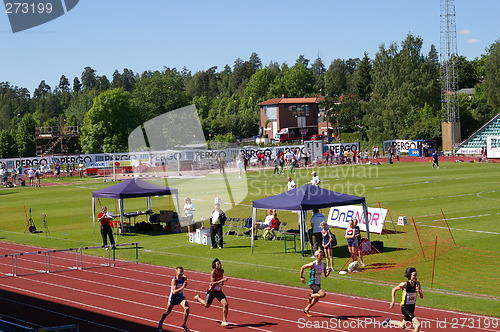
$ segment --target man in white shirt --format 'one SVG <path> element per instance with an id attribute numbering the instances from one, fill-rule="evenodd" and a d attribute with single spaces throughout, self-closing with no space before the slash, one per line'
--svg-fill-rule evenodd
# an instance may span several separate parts
<path id="1" fill-rule="evenodd" d="M 309 183 L 314 186 L 317 187 L 319 187 L 319 185 L 321 182 L 319 176 L 317 176 L 316 172 L 313 172 L 311 173 L 312 177 L 311 181 Z"/>
<path id="2" fill-rule="evenodd" d="M 30 186 L 33 186 L 35 174 L 35 170 L 34 172 L 33 168 L 29 168 L 27 171 L 28 178 L 29 180 Z"/>
<path id="3" fill-rule="evenodd" d="M 268 209 L 267 212 L 264 222 L 255 222 L 254 231 L 254 236 L 257 236 L 259 228 L 262 229 L 266 228 L 270 226 L 274 215 L 274 211 L 272 209 Z M 247 231 L 243 233 L 250 236 L 251 230 Z"/>
<path id="4" fill-rule="evenodd" d="M 190 198 L 186 198 L 184 208 L 184 213 L 185 219 L 188 229 L 188 235 L 190 231 L 191 233 L 191 225 L 193 221 L 194 217 L 194 215 L 195 207 Z"/>
<path id="5" fill-rule="evenodd" d="M 220 208 L 220 204 L 215 204 L 214 209 L 210 216 L 210 233 L 212 245 L 212 248 L 217 248 L 217 245 L 221 250 L 223 247 L 223 226 L 227 218 L 224 212 Z"/>
<path id="6" fill-rule="evenodd" d="M 288 192 L 289 191 L 296 188 L 296 185 L 294 181 L 291 177 L 288 177 L 287 188 Z"/>

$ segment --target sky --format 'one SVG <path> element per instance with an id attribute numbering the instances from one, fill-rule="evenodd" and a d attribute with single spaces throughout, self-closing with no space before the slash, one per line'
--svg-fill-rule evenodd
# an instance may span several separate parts
<path id="1" fill-rule="evenodd" d="M 232 67 L 236 59 L 248 60 L 253 52 L 257 53 L 264 65 L 274 62 L 293 65 L 301 54 L 312 62 L 319 56 L 327 68 L 334 59 L 362 58 L 365 51 L 372 60 L 381 45 L 400 44 L 410 34 L 421 37 L 424 43 L 422 53 L 426 56 L 432 43 L 440 49 L 440 0 L 359 0 L 355 1 L 325 0 L 300 1 L 292 0 L 255 0 L 251 1 L 233 0 L 216 0 L 212 1 L 190 0 L 181 1 L 167 0 L 81 0 L 73 9 L 56 19 L 28 30 L 13 33 L 5 10 L 0 12 L 0 82 L 9 82 L 12 86 L 25 87 L 32 93 L 42 80 L 55 89 L 62 74 L 72 82 L 75 77 L 80 77 L 85 67 L 92 67 L 99 76 L 106 75 L 111 82 L 114 70 L 122 72 L 125 67 L 139 74 L 146 70 L 161 70 L 165 67 L 181 69 L 185 67 L 193 73 L 217 66 L 220 72 L 226 64 Z M 500 11 L 500 0 L 455 0 L 458 54 L 470 60 L 485 54 L 488 47 L 500 38 L 500 24 L 498 18 Z"/>

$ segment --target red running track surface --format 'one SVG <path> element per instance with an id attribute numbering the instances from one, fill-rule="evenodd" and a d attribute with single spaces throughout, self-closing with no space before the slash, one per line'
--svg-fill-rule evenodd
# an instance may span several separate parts
<path id="1" fill-rule="evenodd" d="M 21 276 L 0 276 L 0 313 L 6 317 L 21 319 L 28 325 L 36 327 L 72 324 L 78 324 L 81 331 L 155 331 L 157 323 L 167 304 L 170 281 L 175 272 L 172 268 L 125 262 L 118 262 L 116 266 L 47 273 L 39 273 Z M 228 298 L 230 327 L 221 327 L 222 308 L 216 300 L 210 308 L 204 308 L 192 299 L 196 293 L 205 294 L 209 279 L 209 273 L 186 271 L 188 286 L 185 292 L 191 309 L 188 325 L 191 331 L 284 331 L 288 332 L 310 330 L 337 331 L 364 331 L 389 330 L 380 325 L 384 318 L 401 319 L 399 308 L 389 309 L 389 302 L 328 292 L 327 297 L 312 308 L 313 318 L 308 318 L 302 312 L 307 303 L 308 289 L 229 277 L 229 281 L 224 286 L 224 291 Z M 422 331 L 500 331 L 498 318 L 423 307 L 417 305 L 416 314 L 422 322 Z M 163 325 L 165 331 L 182 331 L 182 311 L 180 306 L 176 306 Z M 0 242 L 0 255 L 41 250 L 28 246 Z M 33 260 L 35 265 L 36 257 L 25 256 L 26 260 Z M 88 256 L 84 258 L 94 261 L 98 258 Z M 7 260 L 1 260 L 0 265 L 8 264 Z M 9 270 L 3 265 L 1 271 Z M 73 260 L 69 253 L 67 260 Z"/>

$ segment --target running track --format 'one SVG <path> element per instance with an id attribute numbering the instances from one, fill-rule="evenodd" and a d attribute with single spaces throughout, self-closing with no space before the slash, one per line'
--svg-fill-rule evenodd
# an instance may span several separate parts
<path id="1" fill-rule="evenodd" d="M 164 310 L 169 292 L 169 282 L 175 271 L 171 268 L 125 262 L 118 262 L 116 266 L 48 273 L 40 273 L 22 276 L 1 276 L 0 282 L 0 314 L 20 319 L 36 327 L 72 324 L 79 324 L 81 331 L 156 331 L 157 322 Z M 302 311 L 306 304 L 307 289 L 229 277 L 224 289 L 229 301 L 229 327 L 220 327 L 222 309 L 216 300 L 210 308 L 206 309 L 192 299 L 196 293 L 204 293 L 209 279 L 209 273 L 186 271 L 189 286 L 185 292 L 191 307 L 188 325 L 192 331 L 221 331 L 225 330 L 244 331 L 297 331 L 312 330 L 335 331 L 366 331 L 389 330 L 378 325 L 387 317 L 400 320 L 399 308 L 390 309 L 387 301 L 330 293 L 311 310 L 315 317 L 307 318 Z M 463 313 L 422 307 L 417 305 L 416 313 L 423 323 L 422 331 L 500 331 L 498 318 Z M 182 313 L 178 305 L 164 323 L 164 331 L 181 331 Z M 23 245 L 0 242 L 0 255 L 35 251 L 42 249 Z M 85 256 L 85 260 L 94 261 L 99 258 Z M 74 256 L 68 256 L 67 260 L 74 260 Z M 4 266 L 8 261 L 0 261 Z M 26 258 L 36 260 L 35 256 Z"/>

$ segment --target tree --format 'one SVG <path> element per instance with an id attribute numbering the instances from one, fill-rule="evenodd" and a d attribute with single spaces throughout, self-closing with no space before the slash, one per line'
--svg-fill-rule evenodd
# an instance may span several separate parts
<path id="1" fill-rule="evenodd" d="M 410 138 L 415 133 L 410 130 L 415 124 L 415 119 L 422 118 L 421 109 L 426 114 L 432 111 L 437 118 L 436 110 L 440 109 L 440 95 L 439 82 L 434 78 L 438 75 L 425 57 L 421 54 L 422 38 L 409 35 L 401 44 L 401 51 L 395 44 L 391 44 L 387 49 L 382 45 L 374 60 L 373 71 L 373 94 L 370 102 L 366 104 L 368 110 L 364 120 L 369 127 L 368 135 L 372 141 L 377 141 L 397 138 L 401 139 Z"/>
<path id="2" fill-rule="evenodd" d="M 17 151 L 15 139 L 15 132 L 11 130 L 0 130 L 0 158 L 10 158 L 17 157 Z"/>
<path id="3" fill-rule="evenodd" d="M 189 105 L 189 99 L 185 91 L 182 77 L 177 70 L 167 68 L 162 72 L 157 71 L 148 76 L 144 76 L 136 83 L 134 91 L 132 93 L 132 105 L 137 109 L 141 121 L 145 122 L 169 111 Z"/>
<path id="4" fill-rule="evenodd" d="M 125 91 L 132 92 L 136 83 L 136 79 L 135 75 L 132 70 L 125 68 L 122 74 L 119 73 L 116 69 L 113 74 L 113 79 L 111 85 L 114 88 L 121 88 L 125 90 Z"/>
<path id="5" fill-rule="evenodd" d="M 82 150 L 86 153 L 113 152 L 123 151 L 128 151 L 128 136 L 133 129 L 138 125 L 137 117 L 132 108 L 130 100 L 130 93 L 120 88 L 106 91 L 97 96 L 94 100 L 92 108 L 85 114 L 82 128 L 81 143 Z"/>
<path id="6" fill-rule="evenodd" d="M 10 129 L 15 127 L 20 116 L 24 114 L 31 113 L 32 104 L 29 91 L 24 88 L 19 88 L 11 85 L 7 82 L 0 82 L 0 129 Z"/>
<path id="7" fill-rule="evenodd" d="M 237 92 L 241 95 L 244 89 L 246 84 L 250 79 L 253 74 L 260 68 L 262 64 L 260 59 L 256 53 L 252 53 L 250 57 L 249 61 L 244 61 L 238 58 L 235 62 L 233 67 L 232 80 L 231 78 L 232 85 L 232 89 L 230 90 L 232 93 Z"/>
<path id="8" fill-rule="evenodd" d="M 39 85 L 35 90 L 33 94 L 33 98 L 38 98 L 38 99 L 46 97 L 46 95 L 50 93 L 51 91 L 51 87 L 47 84 L 46 84 L 45 80 L 42 80 Z"/>
<path id="9" fill-rule="evenodd" d="M 78 123 L 82 124 L 84 117 L 85 113 L 92 107 L 94 98 L 98 96 L 99 94 L 97 90 L 92 90 L 90 91 L 83 91 L 79 93 L 73 93 L 68 106 L 64 110 L 65 117 L 69 118 L 73 116 L 76 118 Z"/>
<path id="10" fill-rule="evenodd" d="M 334 59 L 325 74 L 325 87 L 326 95 L 333 96 L 340 96 L 348 93 L 349 79 L 349 75 L 348 67 L 345 61 L 340 59 Z"/>
<path id="11" fill-rule="evenodd" d="M 26 157 L 35 156 L 36 152 L 35 139 L 35 129 L 36 123 L 33 114 L 25 114 L 22 118 L 17 130 L 16 135 L 16 140 L 18 151 L 18 155 L 22 157 Z"/>
<path id="12" fill-rule="evenodd" d="M 82 71 L 81 80 L 82 88 L 87 90 L 91 90 L 95 88 L 97 84 L 97 79 L 95 73 L 97 72 L 89 66 L 85 67 L 83 73 Z"/>
<path id="13" fill-rule="evenodd" d="M 80 81 L 76 76 L 73 81 L 73 91 L 76 93 L 80 92 L 80 91 L 82 87 L 82 85 Z"/>
<path id="14" fill-rule="evenodd" d="M 66 77 L 65 75 L 62 75 L 59 82 L 58 89 L 61 92 L 66 93 L 70 92 L 70 85 L 69 81 Z"/>
<path id="15" fill-rule="evenodd" d="M 218 76 L 215 71 L 218 67 L 216 66 L 210 68 L 206 71 L 200 71 L 194 74 L 192 78 L 187 82 L 186 87 L 186 91 L 189 97 L 200 96 L 206 95 L 211 98 L 215 98 L 218 94 Z"/>
<path id="16" fill-rule="evenodd" d="M 322 60 L 319 56 L 313 63 L 311 66 L 310 70 L 311 70 L 316 80 L 316 87 L 317 85 L 320 91 L 322 95 L 325 93 L 324 88 L 325 88 L 324 83 L 324 77 L 326 70 L 325 66 Z"/>
<path id="17" fill-rule="evenodd" d="M 308 97 L 317 94 L 317 88 L 315 85 L 315 79 L 311 71 L 306 68 L 305 66 L 300 64 L 293 67 L 288 70 L 283 71 L 283 75 L 275 79 L 269 89 L 269 94 L 271 98 L 277 98 L 283 95 L 290 97 Z"/>
<path id="18" fill-rule="evenodd" d="M 484 90 L 485 90 L 488 102 L 497 112 L 500 111 L 500 39 L 490 47 L 489 54 L 485 67 Z"/>
<path id="19" fill-rule="evenodd" d="M 263 101 L 267 97 L 269 90 L 270 86 L 277 77 L 277 73 L 273 72 L 270 68 L 263 68 L 255 73 L 247 84 L 245 88 L 243 96 L 247 98 L 253 97 L 254 102 Z"/>
<path id="20" fill-rule="evenodd" d="M 353 94 L 358 96 L 359 100 L 366 102 L 370 100 L 372 91 L 372 68 L 371 61 L 366 52 L 365 51 L 363 59 L 359 62 L 355 71 L 353 75 L 353 83 L 352 90 Z"/>
<path id="21" fill-rule="evenodd" d="M 98 76 L 96 79 L 96 89 L 101 92 L 108 90 L 111 86 L 111 84 L 108 79 L 105 75 L 101 76 Z"/>
<path id="22" fill-rule="evenodd" d="M 477 76 L 475 70 L 473 63 L 469 61 L 463 56 L 456 56 L 452 60 L 456 62 L 456 66 L 458 74 L 458 86 L 461 90 L 461 88 L 473 88 L 478 82 Z"/>

